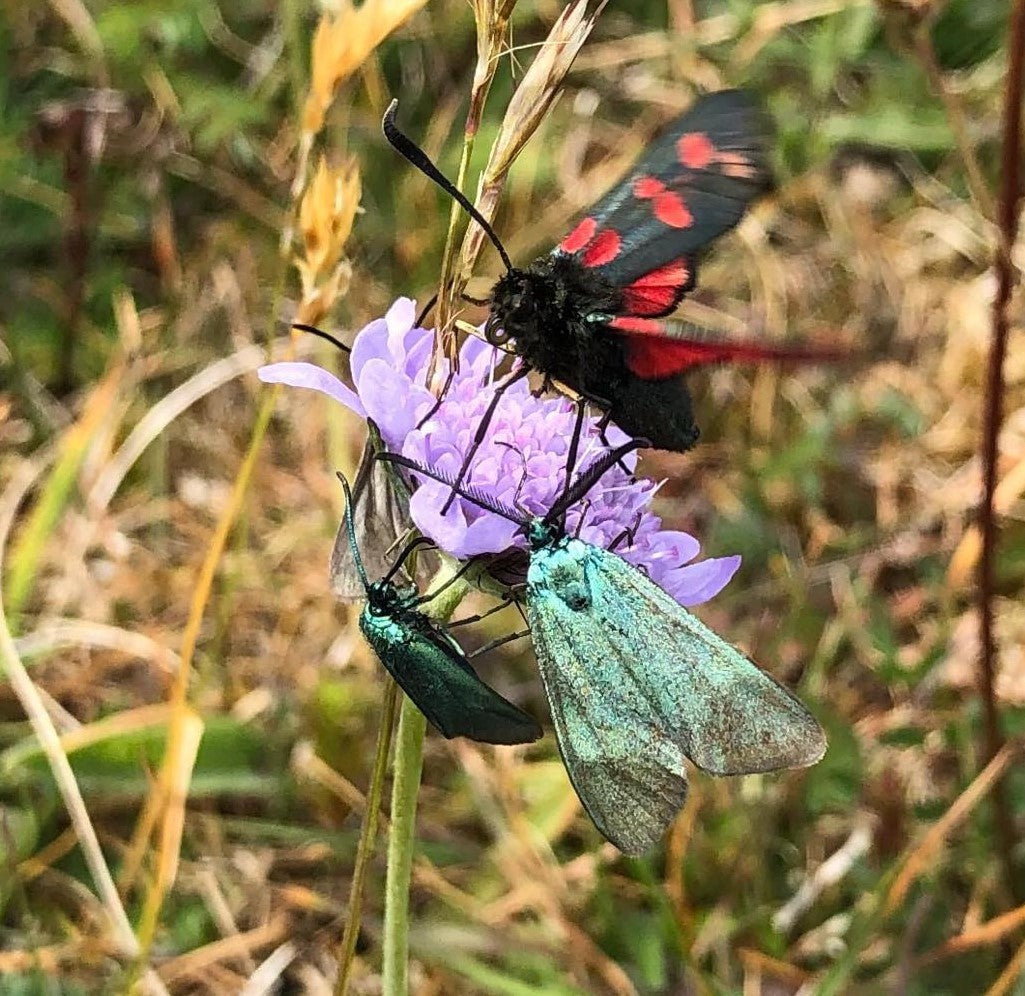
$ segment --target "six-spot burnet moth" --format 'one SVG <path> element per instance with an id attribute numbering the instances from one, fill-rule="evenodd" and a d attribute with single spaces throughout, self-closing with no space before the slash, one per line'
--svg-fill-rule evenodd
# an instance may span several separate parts
<path id="1" fill-rule="evenodd" d="M 581 500 L 602 475 L 640 442 L 634 441 L 605 454 L 585 470 L 543 517 L 528 518 L 471 486 L 457 484 L 454 477 L 395 453 L 380 453 L 378 457 L 445 484 L 469 500 L 522 526 L 531 548 L 524 598 L 529 630 L 550 707 L 559 748 L 575 791 L 600 832 L 626 854 L 639 855 L 656 845 L 685 801 L 688 786 L 684 757 L 712 775 L 736 775 L 807 766 L 821 759 L 827 745 L 821 727 L 799 700 L 680 605 L 645 574 L 613 552 L 565 533 L 565 511 Z"/>
<path id="2" fill-rule="evenodd" d="M 698 365 L 734 361 L 789 361 L 835 357 L 820 351 L 796 350 L 753 341 L 724 341 L 693 325 L 665 320 L 694 286 L 698 257 L 710 243 L 738 224 L 749 204 L 772 187 L 768 158 L 769 122 L 748 93 L 738 89 L 703 95 L 650 146 L 628 175 L 599 200 L 558 246 L 523 268 L 515 267 L 490 224 L 394 122 L 395 101 L 384 116 L 383 129 L 388 141 L 408 160 L 454 197 L 483 229 L 497 249 L 507 269 L 492 289 L 484 335 L 494 346 L 509 343 L 524 362 L 513 378 L 534 369 L 603 407 L 614 422 L 630 434 L 646 438 L 655 448 L 682 451 L 692 447 L 698 435 L 683 374 Z M 483 439 L 487 415 L 477 435 Z M 467 453 L 467 467 L 476 446 Z"/>

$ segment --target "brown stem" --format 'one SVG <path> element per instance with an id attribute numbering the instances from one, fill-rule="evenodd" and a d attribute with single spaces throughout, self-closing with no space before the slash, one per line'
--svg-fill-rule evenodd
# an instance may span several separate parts
<path id="1" fill-rule="evenodd" d="M 998 704 L 995 697 L 996 649 L 994 634 L 994 561 L 999 529 L 994 514 L 994 495 L 997 482 L 998 438 L 1002 417 L 1003 369 L 1008 333 L 1007 309 L 1014 285 L 1014 271 L 1011 255 L 1018 224 L 1018 208 L 1021 192 L 1020 162 L 1021 156 L 1021 109 L 1025 63 L 1025 0 L 1016 0 L 1010 16 L 1008 35 L 1008 65 L 1006 78 L 1000 196 L 997 210 L 998 240 L 994 263 L 997 285 L 993 309 L 993 328 L 985 398 L 983 451 L 984 493 L 980 516 L 982 550 L 979 565 L 980 654 L 978 679 L 985 710 L 987 762 L 999 752 L 1003 741 Z M 1022 884 L 1015 874 L 1013 851 L 1015 844 L 1014 826 L 1008 803 L 1005 784 L 1002 779 L 994 786 L 993 795 L 998 835 L 1006 880 L 1018 903 L 1022 901 Z"/>
<path id="2" fill-rule="evenodd" d="M 993 201 L 975 153 L 975 149 L 970 137 L 964 110 L 958 97 L 947 85 L 933 47 L 930 22 L 925 22 L 916 29 L 914 47 L 933 88 L 943 104 L 964 166 L 968 189 L 976 208 L 987 220 L 992 220 L 994 213 Z"/>

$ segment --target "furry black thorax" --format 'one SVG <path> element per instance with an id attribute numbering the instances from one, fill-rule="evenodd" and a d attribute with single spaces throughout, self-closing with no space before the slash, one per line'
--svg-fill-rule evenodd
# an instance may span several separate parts
<path id="1" fill-rule="evenodd" d="M 570 255 L 557 252 L 539 258 L 526 267 L 510 269 L 495 285 L 491 298 L 492 324 L 516 341 L 516 351 L 531 367 L 584 393 L 600 393 L 601 381 L 608 376 L 607 366 L 622 362 L 619 343 L 600 328 L 601 316 L 614 315 L 619 303 L 620 291 Z"/>
<path id="2" fill-rule="evenodd" d="M 491 299 L 491 313 L 485 332 L 515 340 L 515 352 L 533 369 L 565 385 L 608 411 L 614 421 L 627 433 L 649 440 L 655 447 L 684 453 L 696 442 L 698 431 L 693 420 L 689 395 L 681 374 L 660 380 L 645 380 L 629 372 L 625 338 L 604 326 L 621 308 L 621 291 L 572 256 L 558 251 L 539 258 L 523 269 L 512 268 L 495 284 Z"/>

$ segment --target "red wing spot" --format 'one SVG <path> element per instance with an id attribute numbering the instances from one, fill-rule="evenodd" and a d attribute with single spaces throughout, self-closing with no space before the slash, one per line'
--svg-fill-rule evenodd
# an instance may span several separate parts
<path id="1" fill-rule="evenodd" d="M 587 249 L 583 257 L 583 264 L 587 267 L 598 267 L 609 263 L 618 255 L 621 243 L 621 239 L 618 233 L 612 229 L 604 229 L 596 236 Z"/>
<path id="2" fill-rule="evenodd" d="M 691 272 L 686 259 L 680 259 L 669 263 L 640 277 L 631 284 L 629 289 L 637 289 L 655 286 L 659 287 L 668 285 L 675 287 L 682 286 L 690 280 Z"/>
<path id="3" fill-rule="evenodd" d="M 665 192 L 654 198 L 654 214 L 658 220 L 670 227 L 682 229 L 690 227 L 693 223 L 693 216 L 679 194 L 672 192 Z"/>
<path id="4" fill-rule="evenodd" d="M 681 136 L 677 142 L 677 153 L 679 161 L 684 167 L 691 169 L 704 169 L 712 159 L 715 149 L 713 144 L 705 133 L 688 133 Z"/>
<path id="5" fill-rule="evenodd" d="M 635 179 L 633 186 L 633 192 L 638 198 L 645 199 L 652 198 L 665 191 L 665 185 L 656 178 L 648 176 L 642 176 Z"/>
<path id="6" fill-rule="evenodd" d="M 621 308 L 632 315 L 643 316 L 655 316 L 664 315 L 672 311 L 677 302 L 680 292 L 678 288 L 670 285 L 658 286 L 636 289 L 632 285 L 624 290 Z"/>
<path id="7" fill-rule="evenodd" d="M 585 217 L 563 241 L 560 245 L 561 249 L 568 253 L 576 253 L 591 241 L 597 229 L 597 222 L 592 217 Z"/>
<path id="8" fill-rule="evenodd" d="M 613 328 L 630 334 L 664 336 L 664 327 L 662 323 L 651 319 L 622 316 L 614 318 L 609 324 Z"/>

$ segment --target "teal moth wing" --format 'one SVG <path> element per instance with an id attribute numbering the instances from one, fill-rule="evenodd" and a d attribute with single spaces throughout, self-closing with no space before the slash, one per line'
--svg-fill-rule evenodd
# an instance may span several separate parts
<path id="1" fill-rule="evenodd" d="M 535 550 L 528 573 L 527 613 L 540 670 L 551 705 L 559 747 L 580 799 L 602 833 L 626 854 L 641 854 L 658 842 L 687 796 L 684 755 L 705 771 L 719 775 L 748 773 L 811 765 L 823 755 L 826 741 L 817 722 L 795 697 L 700 622 L 646 576 L 614 554 L 575 539 L 563 538 L 553 545 Z"/>

